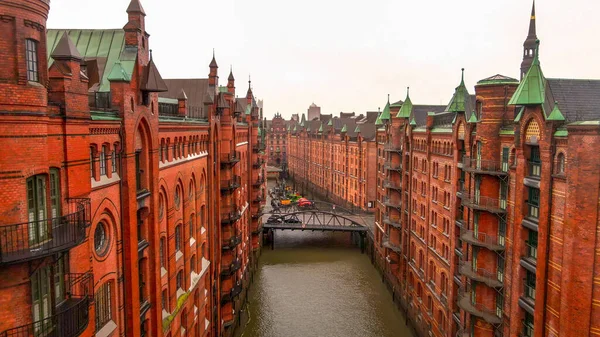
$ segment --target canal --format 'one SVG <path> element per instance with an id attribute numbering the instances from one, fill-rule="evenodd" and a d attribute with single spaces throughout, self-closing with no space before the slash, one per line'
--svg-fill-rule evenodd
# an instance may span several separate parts
<path id="1" fill-rule="evenodd" d="M 242 337 L 378 337 L 410 337 L 414 336 L 404 323 L 404 317 L 393 303 L 391 296 L 382 282 L 380 275 L 372 265 L 367 255 L 360 252 L 356 245 L 352 244 L 348 233 L 277 231 L 275 249 L 271 250 L 269 246 L 265 245 L 259 260 L 259 266 L 251 286 L 247 306 L 243 315 L 244 319 L 237 336 Z"/>

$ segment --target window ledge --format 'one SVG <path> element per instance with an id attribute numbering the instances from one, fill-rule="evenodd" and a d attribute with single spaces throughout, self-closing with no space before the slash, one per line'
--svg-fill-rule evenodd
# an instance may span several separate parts
<path id="1" fill-rule="evenodd" d="M 165 276 L 167 274 L 167 270 L 163 267 L 161 267 L 161 277 Z"/>
<path id="2" fill-rule="evenodd" d="M 111 334 L 117 327 L 116 323 L 113 321 L 111 320 L 105 324 L 95 335 L 97 337 L 107 337 L 111 335 Z"/>
<path id="3" fill-rule="evenodd" d="M 110 185 L 119 181 L 120 181 L 120 179 L 119 175 L 115 172 L 110 178 L 106 175 L 104 175 L 100 176 L 100 180 L 98 181 L 93 178 L 91 178 L 91 185 L 92 189 L 108 185 Z"/>
<path id="4" fill-rule="evenodd" d="M 170 313 L 168 312 L 164 309 L 162 311 L 162 318 L 163 320 L 170 316 Z"/>
<path id="5" fill-rule="evenodd" d="M 196 242 L 195 238 L 191 237 L 193 238 L 190 238 L 189 243 L 190 247 L 194 247 L 193 246 Z"/>
<path id="6" fill-rule="evenodd" d="M 186 291 L 181 288 L 178 288 L 176 294 L 177 299 L 179 299 L 182 295 L 186 294 Z"/>
<path id="7" fill-rule="evenodd" d="M 182 252 L 178 250 L 176 253 L 176 261 L 177 261 L 183 257 L 183 253 Z"/>

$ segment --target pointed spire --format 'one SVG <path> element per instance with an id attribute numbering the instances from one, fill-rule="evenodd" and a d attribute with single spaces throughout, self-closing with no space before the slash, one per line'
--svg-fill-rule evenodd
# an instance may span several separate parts
<path id="1" fill-rule="evenodd" d="M 249 78 L 248 82 L 248 86 L 247 97 L 252 97 L 253 95 L 251 83 L 251 75 L 249 74 L 248 78 Z"/>
<path id="2" fill-rule="evenodd" d="M 318 133 L 322 133 L 323 131 L 323 123 L 321 123 L 319 129 L 318 128 Z"/>
<path id="3" fill-rule="evenodd" d="M 329 121 L 327 125 L 329 126 L 333 126 L 333 121 L 332 123 L 333 119 L 332 117 L 330 120 L 329 118 Z"/>
<path id="4" fill-rule="evenodd" d="M 382 114 L 381 112 L 380 119 L 383 121 L 388 121 L 391 119 L 390 112 L 390 108 L 389 93 L 388 96 L 387 102 L 384 108 Z"/>
<path id="5" fill-rule="evenodd" d="M 177 97 L 178 100 L 186 100 L 188 99 L 186 94 L 183 88 L 182 88 L 179 93 Z"/>
<path id="6" fill-rule="evenodd" d="M 361 132 L 360 129 L 359 125 L 357 125 L 354 131 L 356 133 L 360 133 Z"/>
<path id="7" fill-rule="evenodd" d="M 80 54 L 70 38 L 66 31 L 64 33 L 56 46 L 53 51 L 51 55 L 53 59 L 57 60 L 62 59 L 66 59 L 83 60 Z"/>
<path id="8" fill-rule="evenodd" d="M 139 13 L 145 16 L 146 14 L 139 0 L 131 0 L 131 1 L 126 11 L 128 13 Z"/>
<path id="9" fill-rule="evenodd" d="M 551 113 L 550 114 L 547 118 L 547 120 L 552 121 L 563 121 L 566 119 L 565 118 L 561 111 L 560 112 L 558 101 L 555 101 L 554 107 Z"/>
<path id="10" fill-rule="evenodd" d="M 411 127 L 412 126 L 416 126 L 417 124 L 415 118 L 413 117 L 410 122 Z"/>
<path id="11" fill-rule="evenodd" d="M 466 112 L 466 106 L 470 98 L 470 96 L 464 82 L 464 68 L 462 68 L 461 81 L 458 87 L 455 88 L 455 92 L 451 100 L 446 109 L 449 112 Z"/>
<path id="12" fill-rule="evenodd" d="M 545 100 L 545 90 L 546 80 L 543 74 L 538 57 L 539 51 L 539 40 L 537 40 L 533 62 L 532 61 L 531 66 L 509 102 L 509 105 L 532 105 L 543 104 Z"/>
<path id="13" fill-rule="evenodd" d="M 230 81 L 234 81 L 235 79 L 232 72 L 232 66 L 230 66 L 230 73 L 228 79 Z"/>
<path id="14" fill-rule="evenodd" d="M 401 108 L 397 114 L 396 117 L 403 118 L 410 118 L 412 111 L 413 105 L 411 100 L 409 94 L 410 87 L 407 87 L 407 93 L 406 98 Z"/>
<path id="15" fill-rule="evenodd" d="M 472 110 L 471 115 L 468 121 L 466 122 L 471 123 L 477 123 L 478 121 L 476 114 L 476 113 L 477 112 L 473 111 Z"/>
<path id="16" fill-rule="evenodd" d="M 218 67 L 215 56 L 215 50 L 213 47 L 213 56 L 211 62 L 209 66 L 211 68 L 218 68 Z"/>
<path id="17" fill-rule="evenodd" d="M 130 81 L 130 77 L 122 66 L 119 60 L 117 60 L 114 64 L 107 78 L 108 81 L 115 82 L 128 82 Z"/>
<path id="18" fill-rule="evenodd" d="M 344 124 L 342 130 L 341 128 L 341 133 L 346 133 L 347 131 L 347 126 L 348 125 Z"/>
<path id="19" fill-rule="evenodd" d="M 381 119 L 381 114 L 378 114 L 378 116 L 375 122 L 375 126 L 378 127 L 383 125 L 383 123 Z"/>
<path id="20" fill-rule="evenodd" d="M 535 6 L 535 0 L 533 2 L 531 14 L 530 21 L 528 36 L 529 37 L 531 37 L 537 39 L 536 30 L 536 25 Z"/>

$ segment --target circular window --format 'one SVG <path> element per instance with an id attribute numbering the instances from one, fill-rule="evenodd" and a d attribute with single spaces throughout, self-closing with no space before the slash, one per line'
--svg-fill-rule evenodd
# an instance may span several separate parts
<path id="1" fill-rule="evenodd" d="M 108 250 L 108 235 L 106 226 L 104 222 L 99 222 L 96 227 L 94 234 L 94 246 L 96 253 L 100 256 L 105 255 Z"/>

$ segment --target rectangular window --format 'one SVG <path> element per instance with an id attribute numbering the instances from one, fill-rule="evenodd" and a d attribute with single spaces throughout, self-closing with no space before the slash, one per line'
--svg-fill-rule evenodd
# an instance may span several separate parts
<path id="1" fill-rule="evenodd" d="M 61 216 L 60 207 L 60 188 L 59 173 L 58 169 L 50 169 L 50 195 L 51 207 L 50 209 L 51 213 L 51 217 L 55 219 Z"/>
<path id="2" fill-rule="evenodd" d="M 37 42 L 31 39 L 26 39 L 26 53 L 27 73 L 27 77 L 28 81 L 35 82 L 39 82 L 38 63 L 38 59 Z"/>
<path id="3" fill-rule="evenodd" d="M 502 317 L 502 313 L 504 305 L 504 298 L 502 293 L 498 293 L 496 296 L 496 314 L 498 317 Z"/>
<path id="4" fill-rule="evenodd" d="M 95 175 L 94 155 L 94 148 L 90 148 L 90 170 L 91 178 L 94 179 Z"/>
<path id="5" fill-rule="evenodd" d="M 503 172 L 507 172 L 509 167 L 509 148 L 505 147 L 503 147 L 502 152 L 502 164 L 501 168 Z"/>
<path id="6" fill-rule="evenodd" d="M 137 191 L 141 191 L 142 189 L 141 168 L 140 155 L 141 155 L 140 151 L 136 151 L 135 154 L 135 159 L 136 179 L 136 185 Z"/>
<path id="7" fill-rule="evenodd" d="M 181 251 L 181 227 L 180 225 L 175 228 L 175 246 L 176 250 Z"/>
<path id="8" fill-rule="evenodd" d="M 526 242 L 527 252 L 527 256 L 528 258 L 537 259 L 538 234 L 537 232 L 529 230 L 528 239 Z"/>
<path id="9" fill-rule="evenodd" d="M 529 187 L 528 190 L 528 201 L 527 199 L 528 207 L 528 216 L 536 219 L 539 218 L 539 206 L 540 190 L 536 188 Z"/>
<path id="10" fill-rule="evenodd" d="M 103 145 L 101 148 L 99 159 L 100 175 L 106 175 L 106 157 L 105 148 Z"/>
<path id="11" fill-rule="evenodd" d="M 533 337 L 534 335 L 534 316 L 527 312 L 525 312 L 525 317 L 523 321 L 523 336 L 526 337 Z"/>
<path id="12" fill-rule="evenodd" d="M 28 213 L 29 227 L 28 225 L 29 243 L 31 245 L 36 245 L 41 243 L 48 238 L 48 224 L 44 221 L 47 217 L 46 194 L 46 175 L 38 175 L 27 179 L 26 185 L 27 187 Z"/>
<path id="13" fill-rule="evenodd" d="M 529 172 L 530 176 L 539 177 L 541 174 L 541 160 L 539 148 L 538 146 L 533 146 L 532 148 L 531 146 L 530 165 Z"/>
<path id="14" fill-rule="evenodd" d="M 96 291 L 94 299 L 96 304 L 95 315 L 95 323 L 96 331 L 99 331 L 106 324 L 112 320 L 111 295 L 111 290 L 110 283 L 106 282 Z"/>
<path id="15" fill-rule="evenodd" d="M 527 271 L 525 286 L 525 296 L 533 301 L 535 301 L 536 277 L 535 273 L 533 273 L 529 271 Z"/>
<path id="16" fill-rule="evenodd" d="M 116 173 L 117 171 L 117 162 L 116 149 L 115 147 L 112 151 L 111 156 L 112 169 L 112 173 Z"/>
<path id="17" fill-rule="evenodd" d="M 52 303 L 50 289 L 51 291 L 51 273 L 49 267 L 43 267 L 34 273 L 30 278 L 31 282 L 32 300 L 33 321 L 37 322 L 34 326 L 35 335 L 39 335 L 44 332 L 52 329 L 51 320 L 44 320 L 50 317 L 53 313 Z"/>

